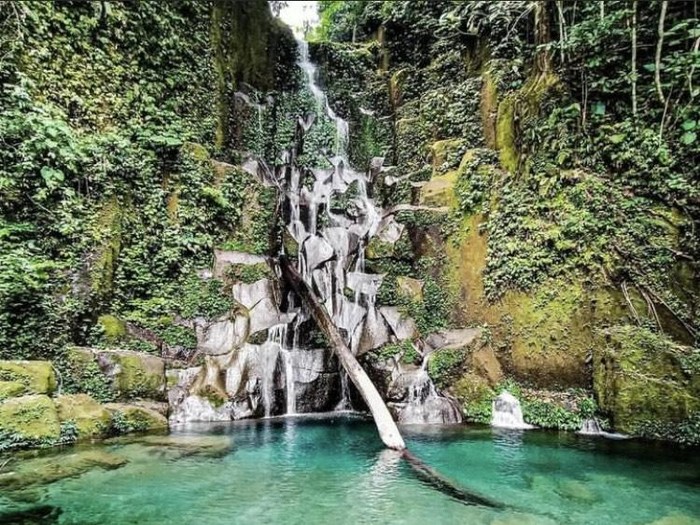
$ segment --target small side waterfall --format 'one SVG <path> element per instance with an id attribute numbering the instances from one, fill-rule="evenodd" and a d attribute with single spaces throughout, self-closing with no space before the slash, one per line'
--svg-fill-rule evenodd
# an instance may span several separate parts
<path id="1" fill-rule="evenodd" d="M 578 433 L 584 435 L 600 435 L 602 432 L 600 425 L 595 418 L 591 418 L 583 421 L 581 428 Z"/>
<path id="2" fill-rule="evenodd" d="M 492 416 L 491 426 L 500 428 L 517 429 L 531 429 L 535 427 L 524 422 L 520 401 L 507 391 L 503 391 L 500 395 L 495 398 L 492 404 L 493 411 Z"/>
<path id="3" fill-rule="evenodd" d="M 602 429 L 597 419 L 593 418 L 583 420 L 581 428 L 577 433 L 577 434 L 585 436 L 602 437 L 604 438 L 618 440 L 629 439 L 629 436 L 624 434 L 607 432 Z"/>

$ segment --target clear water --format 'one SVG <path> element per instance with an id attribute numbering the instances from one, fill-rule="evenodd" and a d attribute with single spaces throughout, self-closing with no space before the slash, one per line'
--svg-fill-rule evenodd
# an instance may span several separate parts
<path id="1" fill-rule="evenodd" d="M 81 475 L 42 486 L 11 492 L 0 485 L 0 513 L 40 505 L 50 505 L 62 509 L 56 522 L 67 524 L 334 524 L 566 524 L 633 524 L 686 525 L 700 522 L 700 460 L 695 449 L 683 451 L 627 441 L 619 442 L 566 434 L 459 427 L 404 428 L 409 447 L 427 463 L 464 488 L 502 502 L 507 508 L 500 510 L 464 505 L 421 481 L 406 462 L 392 452 L 383 450 L 370 421 L 344 415 L 201 425 L 179 430 L 171 437 L 185 448 L 156 446 L 147 437 L 67 450 L 40 461 L 65 461 L 67 455 L 90 451 L 108 452 L 130 460 L 125 466 L 112 470 L 94 468 Z M 201 441 L 212 446 L 205 455 L 195 451 Z M 10 468 L 17 469 L 23 463 L 16 460 Z"/>

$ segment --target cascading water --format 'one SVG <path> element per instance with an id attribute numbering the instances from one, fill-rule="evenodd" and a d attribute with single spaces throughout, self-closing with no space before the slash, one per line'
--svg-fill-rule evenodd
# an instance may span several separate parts
<path id="1" fill-rule="evenodd" d="M 316 81 L 317 67 L 310 61 L 307 42 L 299 41 L 300 67 L 305 73 L 308 89 L 315 101 L 315 114 L 300 120 L 304 133 L 318 122 L 330 122 L 335 128 L 334 155 L 329 161 L 332 168 L 303 170 L 295 164 L 294 151 L 285 157 L 286 188 L 285 195 L 287 212 L 286 223 L 287 232 L 297 243 L 297 268 L 302 278 L 318 296 L 334 323 L 344 334 L 349 347 L 356 355 L 383 345 L 396 337 L 376 303 L 376 297 L 384 276 L 367 273 L 365 266 L 366 247 L 379 230 L 387 225 L 384 214 L 371 197 L 372 178 L 381 169 L 382 159 L 373 160 L 373 168 L 366 173 L 355 171 L 348 162 L 347 151 L 349 135 L 349 124 L 333 111 L 324 92 Z M 414 423 L 456 422 L 462 420 L 459 411 L 448 399 L 439 396 L 426 371 L 421 367 L 408 390 L 408 402 L 400 417 L 401 422 Z M 345 371 L 341 370 L 341 400 L 336 407 L 337 411 L 351 409 L 349 382 Z M 293 352 L 298 350 L 298 338 L 301 325 L 311 317 L 301 308 L 290 328 L 293 332 Z M 342 196 L 347 203 L 345 209 L 332 209 L 333 198 Z M 292 396 L 287 393 L 287 413 L 293 413 Z M 287 388 L 294 388 L 288 374 Z M 345 295 L 349 289 L 353 296 Z"/>
<path id="2" fill-rule="evenodd" d="M 243 168 L 267 185 L 279 189 L 287 237 L 281 248 L 288 260 L 295 257 L 298 273 L 325 310 L 350 350 L 358 356 L 389 343 L 411 339 L 416 335 L 415 323 L 396 308 L 377 305 L 377 295 L 384 276 L 367 273 L 365 252 L 375 235 L 382 242 L 397 243 L 403 229 L 390 212 L 382 210 L 372 199 L 372 184 L 382 169 L 383 159 L 374 159 L 366 173 L 355 171 L 347 160 L 349 125 L 330 108 L 326 95 L 316 82 L 316 68 L 310 61 L 306 42 L 300 42 L 300 68 L 304 71 L 311 100 L 307 115 L 298 118 L 294 144 L 273 170 L 256 158 L 245 160 Z M 312 334 L 319 329 L 311 321 L 311 311 L 291 292 L 283 297 L 273 278 L 266 277 L 252 283 L 236 283 L 232 292 L 241 312 L 204 323 L 198 331 L 198 347 L 209 357 L 205 367 L 194 367 L 177 374 L 177 387 L 171 390 L 171 421 L 178 423 L 194 421 L 222 421 L 263 416 L 352 409 L 350 380 L 329 348 L 319 348 Z M 401 387 L 402 398 L 392 397 L 395 418 L 404 423 L 444 423 L 461 421 L 461 414 L 451 401 L 438 394 L 424 367 L 396 365 L 389 373 Z M 218 250 L 211 275 L 221 274 L 228 265 L 255 265 L 267 262 L 264 257 L 235 251 Z M 297 163 L 308 139 L 309 145 L 318 138 L 328 149 L 309 152 L 329 156 L 327 167 L 308 168 Z M 236 97 L 262 114 L 263 108 L 241 92 Z M 267 329 L 267 339 L 261 344 L 254 344 L 251 338 Z"/>
<path id="3" fill-rule="evenodd" d="M 525 423 L 523 418 L 522 411 L 519 400 L 507 391 L 503 391 L 500 395 L 495 398 L 492 404 L 493 411 L 492 416 L 491 426 L 500 428 L 517 429 L 529 429 L 536 428 L 531 425 Z"/>

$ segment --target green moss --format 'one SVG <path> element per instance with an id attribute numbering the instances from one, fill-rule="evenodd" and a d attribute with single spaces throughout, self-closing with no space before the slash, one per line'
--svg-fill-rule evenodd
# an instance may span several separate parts
<path id="1" fill-rule="evenodd" d="M 112 416 L 112 431 L 118 434 L 123 434 L 135 432 L 146 432 L 168 428 L 168 423 L 166 418 L 157 412 L 146 408 L 125 404 L 108 404 L 104 407 L 109 410 Z"/>
<path id="2" fill-rule="evenodd" d="M 12 383 L 5 386 L 5 392 L 15 391 L 15 396 L 18 392 L 18 385 L 22 385 L 23 388 L 21 393 L 34 394 L 50 394 L 55 391 L 57 384 L 56 377 L 53 368 L 52 363 L 48 361 L 16 361 L 0 361 L 0 382 Z"/>
<path id="3" fill-rule="evenodd" d="M 262 263 L 249 265 L 243 264 L 233 264 L 228 267 L 226 271 L 226 277 L 230 282 L 235 283 L 241 282 L 247 284 L 251 284 L 261 279 L 273 277 L 272 271 L 267 263 Z"/>
<path id="4" fill-rule="evenodd" d="M 676 345 L 664 335 L 655 333 L 643 327 L 619 326 L 607 330 L 607 344 L 594 352 L 594 387 L 600 408 L 609 414 L 616 429 L 623 432 L 640 434 L 645 433 L 655 434 L 653 428 L 666 428 L 665 433 L 672 433 L 670 429 L 684 425 L 694 428 L 686 423 L 700 408 L 700 383 L 697 379 L 700 369 L 697 350 Z"/>
<path id="5" fill-rule="evenodd" d="M 75 347 L 66 348 L 57 360 L 56 365 L 60 372 L 63 379 L 63 392 L 67 394 L 75 394 L 84 393 L 101 402 L 113 401 L 115 395 L 110 380 L 98 365 L 96 355 L 91 349 Z"/>
<path id="6" fill-rule="evenodd" d="M 117 317 L 113 315 L 103 315 L 98 318 L 98 325 L 101 327 L 103 335 L 108 343 L 114 343 L 124 338 L 127 335 L 125 323 Z"/>
<path id="7" fill-rule="evenodd" d="M 56 408 L 50 398 L 44 395 L 31 395 L 6 400 L 0 404 L 0 451 L 21 446 L 33 446 L 39 443 L 49 443 L 57 441 L 61 435 L 61 426 L 57 414 Z"/>
<path id="8" fill-rule="evenodd" d="M 160 358 L 136 352 L 116 351 L 114 352 L 101 352 L 99 357 L 110 362 L 114 368 L 113 386 L 117 397 L 122 399 L 145 398 L 160 400 L 165 398 L 165 372 L 164 363 Z"/>
<path id="9" fill-rule="evenodd" d="M 121 227 L 122 209 L 117 198 L 115 196 L 103 205 L 97 217 L 96 246 L 95 251 L 96 257 L 90 273 L 92 290 L 102 299 L 108 298 L 112 294 L 114 276 L 116 265 L 122 246 L 122 232 Z"/>
<path id="10" fill-rule="evenodd" d="M 203 389 L 198 392 L 199 395 L 204 398 L 215 408 L 219 408 L 225 404 L 229 399 L 224 395 L 218 389 L 214 388 L 210 385 L 206 385 Z"/>
<path id="11" fill-rule="evenodd" d="M 55 402 L 57 407 L 59 420 L 62 422 L 73 422 L 77 432 L 77 439 L 86 439 L 107 436 L 110 430 L 112 417 L 110 413 L 104 406 L 99 404 L 95 399 L 85 394 L 66 394 L 58 397 Z"/>
<path id="12" fill-rule="evenodd" d="M 501 101 L 498 107 L 498 112 L 496 130 L 496 144 L 500 154 L 501 166 L 512 173 L 517 172 L 519 161 L 519 156 L 516 144 L 516 136 L 514 119 L 515 115 L 515 99 L 512 97 L 508 97 Z"/>
<path id="13" fill-rule="evenodd" d="M 476 423 L 487 424 L 490 422 L 492 413 L 492 401 L 495 396 L 495 392 L 490 386 L 486 379 L 475 374 L 469 373 L 462 376 L 453 387 L 452 392 L 463 407 L 464 412 L 467 420 Z"/>
<path id="14" fill-rule="evenodd" d="M 453 383 L 460 377 L 465 365 L 468 350 L 464 348 L 452 349 L 447 348 L 436 351 L 430 355 L 428 363 L 428 372 L 430 377 L 438 388 L 446 388 Z"/>
<path id="15" fill-rule="evenodd" d="M 20 396 L 26 392 L 26 387 L 23 383 L 16 381 L 0 381 L 0 401 L 4 400 L 11 397 L 16 397 Z"/>
<path id="16" fill-rule="evenodd" d="M 498 107 L 498 100 L 497 85 L 493 75 L 490 71 L 486 71 L 482 76 L 483 80 L 480 102 L 480 109 L 484 136 L 486 144 L 489 148 L 497 149 L 496 126 Z"/>

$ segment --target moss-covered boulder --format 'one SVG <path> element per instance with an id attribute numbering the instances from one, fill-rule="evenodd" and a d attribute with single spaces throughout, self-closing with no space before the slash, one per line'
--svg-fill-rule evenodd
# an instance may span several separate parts
<path id="1" fill-rule="evenodd" d="M 454 207 L 456 203 L 455 186 L 457 182 L 459 175 L 457 171 L 450 171 L 443 175 L 434 176 L 421 188 L 420 197 L 420 204 L 437 207 Z"/>
<path id="2" fill-rule="evenodd" d="M 607 344 L 594 352 L 594 388 L 599 406 L 609 414 L 616 430 L 628 433 L 649 435 L 654 427 L 679 425 L 700 412 L 700 352 L 672 343 L 667 337 L 637 326 L 620 326 L 607 331 Z"/>
<path id="3" fill-rule="evenodd" d="M 157 400 L 166 400 L 166 392 L 165 361 L 156 356 L 139 352 L 122 350 L 98 350 L 94 351 L 101 370 L 110 378 L 112 387 L 117 399 L 147 398 Z"/>
<path id="4" fill-rule="evenodd" d="M 86 394 L 60 395 L 55 401 L 59 419 L 62 423 L 70 421 L 74 423 L 78 434 L 78 439 L 86 439 L 106 436 L 110 430 L 112 418 L 111 413 L 94 399 Z"/>
<path id="5" fill-rule="evenodd" d="M 98 363 L 95 352 L 91 348 L 77 347 L 68 347 L 64 352 L 61 358 L 57 361 L 63 380 L 64 392 L 72 394 L 83 393 L 87 394 L 100 402 L 106 402 L 114 400 L 115 396 L 110 378 L 103 372 Z"/>
<path id="6" fill-rule="evenodd" d="M 144 407 L 120 403 L 111 403 L 104 406 L 112 414 L 112 429 L 118 433 L 122 434 L 134 432 L 146 432 L 156 430 L 168 429 L 168 421 L 166 417 L 155 411 Z"/>
<path id="7" fill-rule="evenodd" d="M 18 397 L 24 394 L 26 390 L 25 384 L 17 381 L 0 381 L 0 401 L 12 397 Z"/>
<path id="8" fill-rule="evenodd" d="M 10 361 L 0 361 L 0 399 L 26 394 L 50 394 L 55 391 L 57 385 L 56 378 L 51 362 L 47 361 L 30 361 L 12 360 Z"/>
<path id="9" fill-rule="evenodd" d="M 122 350 L 108 350 L 79 347 L 73 347 L 66 350 L 61 362 L 66 385 L 66 393 L 85 393 L 101 402 L 142 398 L 164 401 L 166 397 L 165 361 L 157 356 L 141 352 Z"/>
<path id="10" fill-rule="evenodd" d="M 24 442 L 31 444 L 38 442 L 44 442 L 48 443 L 60 439 L 61 429 L 56 407 L 50 398 L 45 395 L 29 395 L 6 400 L 0 404 L 0 445 L 3 445 L 2 441 L 10 439 L 19 443 Z"/>

